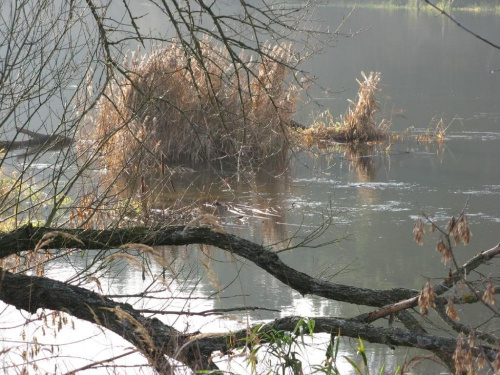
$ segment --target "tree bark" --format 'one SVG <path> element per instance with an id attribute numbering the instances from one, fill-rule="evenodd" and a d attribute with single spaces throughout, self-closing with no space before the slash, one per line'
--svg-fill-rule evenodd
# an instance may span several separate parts
<path id="1" fill-rule="evenodd" d="M 210 358 L 215 351 L 226 353 L 233 349 L 247 345 L 248 329 L 232 332 L 212 334 L 195 334 L 183 333 L 155 318 L 145 318 L 129 304 L 119 303 L 86 289 L 47 278 L 13 274 L 3 270 L 0 286 L 0 298 L 6 303 L 35 314 L 39 308 L 62 311 L 75 317 L 104 327 L 119 335 L 139 349 L 144 354 L 159 373 L 167 373 L 172 369 L 165 356 L 173 358 L 185 364 L 193 370 L 212 370 L 217 368 Z M 402 346 L 423 349 L 450 357 L 456 348 L 456 339 L 444 338 L 426 334 L 415 333 L 404 329 L 376 327 L 356 320 L 331 317 L 314 317 L 314 333 L 336 334 L 340 331 L 342 336 L 362 339 L 370 342 L 383 344 L 391 347 Z M 268 332 L 272 330 L 293 332 L 302 317 L 291 316 L 279 319 L 260 327 L 259 332 Z M 483 350 L 492 360 L 498 352 L 486 345 L 473 350 Z M 250 330 L 255 330 L 255 325 Z"/>
<path id="2" fill-rule="evenodd" d="M 163 323 L 156 318 L 147 318 L 143 316 L 128 304 L 116 302 L 92 291 L 44 277 L 32 277 L 8 272 L 0 269 L 2 272 L 0 284 L 0 299 L 14 307 L 34 313 L 40 308 L 61 311 L 75 317 L 104 327 L 124 338 L 140 350 L 161 375 L 171 370 L 171 366 L 165 356 L 171 358 L 175 357 L 195 371 L 199 369 L 215 369 L 213 363 L 209 362 L 210 352 L 207 356 L 197 351 L 192 353 L 193 347 L 188 347 L 179 357 L 178 348 L 189 338 L 174 328 Z"/>
<path id="3" fill-rule="evenodd" d="M 31 139 L 24 141 L 0 141 L 0 149 L 6 149 L 10 150 L 22 148 L 26 148 L 36 146 L 49 146 L 52 148 L 65 147 L 71 145 L 72 139 L 60 134 L 55 134 L 49 135 L 31 131 L 23 128 L 16 128 L 19 133 L 25 134 L 31 137 Z"/>
<path id="4" fill-rule="evenodd" d="M 136 227 L 111 230 L 84 230 L 35 227 L 28 225 L 8 233 L 0 233 L 0 257 L 34 249 L 45 241 L 45 247 L 56 248 L 107 249 L 131 243 L 140 243 L 152 246 L 169 245 L 207 244 L 225 250 L 249 260 L 301 294 L 312 294 L 338 301 L 383 308 L 351 319 L 324 317 L 315 317 L 315 332 L 334 334 L 340 329 L 343 336 L 356 337 L 372 342 L 395 346 L 404 346 L 430 350 L 446 360 L 450 366 L 451 355 L 455 349 L 455 340 L 427 334 L 409 313 L 401 320 L 415 331 L 393 328 L 376 327 L 367 323 L 390 313 L 407 313 L 400 306 L 406 309 L 416 305 L 417 291 L 401 288 L 382 290 L 355 287 L 333 283 L 311 277 L 284 264 L 276 253 L 265 247 L 231 234 L 219 233 L 205 227 L 186 228 L 182 226 L 155 228 Z M 210 359 L 214 351 L 228 352 L 234 347 L 234 343 L 248 335 L 248 330 L 219 334 L 184 334 L 154 318 L 146 318 L 130 305 L 117 302 L 82 288 L 42 277 L 32 277 L 3 271 L 0 287 L 0 299 L 20 309 L 35 312 L 40 308 L 63 311 L 76 317 L 105 327 L 125 338 L 140 350 L 161 374 L 169 370 L 170 366 L 165 356 L 177 359 L 193 369 L 215 369 Z M 500 253 L 500 244 L 495 247 L 477 255 L 464 265 L 468 272 L 494 257 Z M 268 324 L 264 329 L 293 330 L 299 318 L 287 317 Z M 495 350 L 483 345 L 480 349 L 492 358 L 496 354 Z M 54 235 L 50 243 L 46 241 L 50 232 Z"/>
<path id="5" fill-rule="evenodd" d="M 78 238 L 81 242 L 76 241 L 66 237 L 56 236 L 50 244 L 44 247 L 59 248 L 104 249 L 115 248 L 130 243 L 140 243 L 151 246 L 172 245 L 207 244 L 225 250 L 249 260 L 272 275 L 285 284 L 303 295 L 310 294 L 338 301 L 361 305 L 384 308 L 365 318 L 367 323 L 399 311 L 416 306 L 419 292 L 404 288 L 396 288 L 385 290 L 370 289 L 338 284 L 314 278 L 291 267 L 282 262 L 277 254 L 263 246 L 231 234 L 215 232 L 206 227 L 193 227 L 186 230 L 184 226 L 173 226 L 157 228 L 140 227 L 104 230 L 57 229 L 27 225 L 11 232 L 5 233 L 0 233 L 0 258 L 23 251 L 32 250 L 45 234 L 56 231 L 70 234 Z M 449 288 L 463 272 L 469 272 L 500 254 L 500 243 L 493 248 L 478 254 L 468 261 L 447 280 L 435 288 L 436 294 L 441 294 Z"/>
<path id="6" fill-rule="evenodd" d="M 396 288 L 385 290 L 370 289 L 334 283 L 314 278 L 291 267 L 282 262 L 277 254 L 263 246 L 244 239 L 235 235 L 215 232 L 206 227 L 194 227 L 184 232 L 184 226 L 176 226 L 151 229 L 153 228 L 140 227 L 106 230 L 55 229 L 41 227 L 33 227 L 29 225 L 12 232 L 0 234 L 0 257 L 4 257 L 21 251 L 32 250 L 45 234 L 55 231 L 67 233 L 77 237 L 82 243 L 60 236 L 55 237 L 53 242 L 44 247 L 57 248 L 67 248 L 98 249 L 115 248 L 130 243 L 140 243 L 151 246 L 172 245 L 207 244 L 225 250 L 249 260 L 285 284 L 303 295 L 315 295 L 334 300 L 360 305 L 379 307 L 419 295 L 418 291 L 401 288 Z"/>

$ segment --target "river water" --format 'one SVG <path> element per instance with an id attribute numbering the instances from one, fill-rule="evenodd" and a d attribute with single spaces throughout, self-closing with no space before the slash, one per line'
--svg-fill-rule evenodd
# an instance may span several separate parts
<path id="1" fill-rule="evenodd" d="M 357 154 L 341 147 L 330 147 L 327 154 L 298 153 L 292 158 L 289 170 L 277 176 L 263 172 L 249 178 L 243 183 L 218 176 L 193 175 L 177 182 L 180 186 L 193 187 L 184 199 L 196 198 L 229 206 L 229 211 L 216 210 L 230 231 L 260 243 L 275 244 L 278 250 L 291 235 L 305 236 L 325 221 L 325 215 L 334 214 L 333 224 L 314 244 L 345 237 L 343 241 L 320 248 L 298 248 L 280 255 L 288 264 L 306 273 L 330 278 L 334 282 L 366 287 L 382 288 L 401 287 L 420 289 L 428 278 L 443 278 L 448 272 L 435 249 L 437 237 L 428 234 L 424 239 L 424 246 L 418 246 L 412 239 L 413 223 L 422 210 L 444 227 L 451 216 L 459 214 L 465 204 L 473 236 L 470 245 L 456 247 L 457 258 L 462 263 L 478 252 L 493 247 L 499 240 L 500 208 L 500 105 L 500 53 L 460 29 L 448 20 L 433 13 L 401 10 L 377 10 L 357 9 L 345 24 L 344 29 L 354 32 L 363 30 L 353 37 L 339 39 L 337 46 L 312 59 L 309 67 L 323 87 L 329 87 L 333 94 L 318 90 L 312 94 L 320 106 L 305 105 L 297 116 L 302 123 L 310 124 L 315 114 L 327 110 L 337 116 L 346 110 L 348 98 L 355 98 L 360 71 L 377 71 L 382 73 L 382 90 L 380 94 L 380 119 L 385 118 L 392 122 L 391 131 L 420 133 L 442 121 L 446 128 L 446 142 L 425 144 L 409 140 L 396 142 L 387 150 L 383 147 L 367 147 Z M 252 322 L 292 314 L 314 316 L 352 316 L 365 311 L 357 307 L 312 297 L 302 297 L 248 262 L 237 262 L 213 249 L 210 264 L 217 277 L 204 276 L 196 289 L 208 295 L 222 287 L 221 297 L 244 296 L 216 299 L 213 306 L 225 308 L 237 305 L 258 306 L 277 309 L 282 313 L 257 311 L 247 315 Z M 485 14 L 456 14 L 457 19 L 485 37 L 494 38 L 500 35 L 498 17 Z M 368 344 L 374 371 L 384 364 L 391 369 L 418 352 L 394 351 L 386 347 Z M 320 14 L 335 26 L 350 10 L 326 6 L 320 8 Z M 428 362 L 415 369 L 416 373 L 436 373 L 444 370 Z M 196 265 L 199 254 L 196 248 L 181 251 Z M 345 354 L 355 358 L 355 349 L 346 341 Z M 459 311 L 465 317 L 480 319 L 477 312 Z M 236 219 L 238 212 L 244 212 L 244 218 Z"/>
<path id="2" fill-rule="evenodd" d="M 469 246 L 457 246 L 456 255 L 461 262 L 499 242 L 500 210 L 500 73 L 500 53 L 461 30 L 448 20 L 433 13 L 401 10 L 378 10 L 356 9 L 344 26 L 344 30 L 363 31 L 352 37 L 339 39 L 337 46 L 312 59 L 308 68 L 324 87 L 329 87 L 334 93 L 317 90 L 311 93 L 321 106 L 306 104 L 296 117 L 304 124 L 312 123 L 312 116 L 327 109 L 335 115 L 343 114 L 347 107 L 347 98 L 355 98 L 360 71 L 377 71 L 382 73 L 382 91 L 380 95 L 380 118 L 392 120 L 391 131 L 400 132 L 410 128 L 418 134 L 441 119 L 447 127 L 445 142 L 424 144 L 409 140 L 396 142 L 386 151 L 387 145 L 368 147 L 360 154 L 338 147 L 330 147 L 327 154 L 298 153 L 291 160 L 289 170 L 278 175 L 262 172 L 239 181 L 221 176 L 191 174 L 174 181 L 178 190 L 190 186 L 182 198 L 222 203 L 226 210 L 217 209 L 228 231 L 279 249 L 290 236 L 305 236 L 323 223 L 327 215 L 333 215 L 332 224 L 314 244 L 345 238 L 339 242 L 318 248 L 297 248 L 280 255 L 286 263 L 308 274 L 329 278 L 333 282 L 375 288 L 403 287 L 420 289 L 428 278 L 441 278 L 449 273 L 435 250 L 436 237 L 424 237 L 424 246 L 418 246 L 413 240 L 412 232 L 414 221 L 422 210 L 444 227 L 451 215 L 458 215 L 465 204 L 473 236 Z M 302 297 L 248 262 L 236 260 L 216 249 L 208 249 L 212 259 L 205 258 L 198 247 L 164 249 L 166 256 L 189 265 L 175 282 L 185 287 L 196 285 L 195 299 L 188 305 L 189 309 L 226 308 L 237 306 L 258 306 L 277 310 L 281 312 L 259 311 L 233 315 L 237 320 L 215 319 L 191 319 L 176 322 L 180 326 L 210 331 L 244 326 L 247 321 L 255 322 L 288 315 L 349 317 L 368 310 L 358 307 L 312 297 Z M 484 14 L 456 14 L 457 18 L 471 29 L 492 40 L 500 35 L 500 23 L 496 16 Z M 408 352 L 366 343 L 369 357 L 375 372 L 385 363 L 391 374 Z M 117 291 L 130 293 L 142 285 L 141 272 L 125 267 L 113 281 Z M 323 6 L 319 13 L 335 27 L 351 9 Z M 436 373 L 444 370 L 428 362 L 416 369 L 415 373 Z M 355 342 L 347 340 L 341 349 L 343 354 L 355 358 Z M 205 272 L 201 263 L 207 263 L 213 272 Z M 409 357 L 420 353 L 410 350 Z M 220 289 L 218 296 L 208 298 Z M 118 350 L 123 344 L 114 344 Z"/>
<path id="3" fill-rule="evenodd" d="M 421 144 L 410 140 L 397 142 L 386 152 L 384 148 L 369 147 L 360 155 L 341 148 L 331 148 L 328 155 L 314 156 L 309 153 L 300 153 L 291 160 L 291 170 L 277 177 L 260 173 L 249 186 L 202 181 L 198 186 L 198 194 L 220 202 L 245 204 L 278 216 L 258 215 L 238 224 L 227 214 L 227 223 L 232 225 L 232 231 L 255 241 L 269 244 L 280 243 L 297 231 L 304 234 L 321 224 L 327 212 L 335 212 L 333 224 L 316 243 L 346 236 L 341 242 L 316 249 L 300 248 L 282 254 L 282 259 L 292 266 L 311 275 L 330 277 L 333 282 L 376 288 L 406 287 L 420 289 L 427 279 L 445 277 L 449 269 L 443 265 L 435 248 L 437 237 L 429 235 L 424 238 L 424 247 L 413 242 L 412 231 L 414 222 L 422 210 L 444 227 L 452 215 L 458 215 L 465 205 L 473 235 L 470 245 L 456 247 L 457 258 L 462 262 L 499 242 L 498 231 L 500 223 L 500 71 L 500 53 L 460 29 L 448 20 L 433 13 L 399 10 L 377 10 L 357 9 L 346 23 L 345 30 L 365 30 L 350 38 L 340 39 L 336 47 L 312 59 L 310 69 L 318 78 L 322 86 L 331 88 L 336 94 L 326 94 L 319 90 L 313 95 L 322 107 L 304 106 L 298 116 L 302 123 L 312 123 L 312 113 L 328 110 L 337 116 L 345 111 L 348 98 L 355 98 L 360 71 L 377 71 L 382 73 L 382 91 L 380 95 L 380 116 L 392 121 L 391 131 L 402 132 L 410 128 L 415 133 L 423 132 L 441 120 L 447 128 L 445 143 Z M 223 296 L 245 294 L 244 298 L 217 301 L 216 306 L 227 307 L 238 303 L 280 309 L 282 314 L 259 312 L 249 314 L 252 320 L 270 319 L 289 314 L 308 315 L 351 316 L 360 312 L 356 307 L 312 297 L 302 297 L 250 264 L 235 263 L 228 268 L 228 258 L 219 254 L 212 266 L 224 291 Z M 457 18 L 471 29 L 486 37 L 497 38 L 500 33 L 498 17 L 485 14 L 456 14 Z M 367 344 L 377 354 L 373 356 L 375 371 L 385 362 L 390 369 L 403 362 L 404 352 Z M 336 25 L 349 11 L 326 6 L 321 8 L 321 16 Z M 441 371 L 428 363 L 416 369 L 417 373 Z M 214 288 L 206 281 L 207 293 Z M 233 282 L 238 271 L 239 281 Z"/>

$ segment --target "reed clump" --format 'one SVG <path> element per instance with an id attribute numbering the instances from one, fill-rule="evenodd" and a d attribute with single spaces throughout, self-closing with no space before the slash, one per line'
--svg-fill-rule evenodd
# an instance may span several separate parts
<path id="1" fill-rule="evenodd" d="M 449 127 L 453 121 L 453 119 L 447 126 L 441 118 L 439 121 L 435 122 L 435 126 L 431 125 L 427 128 L 425 132 L 420 134 L 415 134 L 414 137 L 418 142 L 423 143 L 427 143 L 436 142 L 443 143 L 446 139 L 446 132 Z"/>
<path id="2" fill-rule="evenodd" d="M 165 47 L 154 50 L 150 55 L 139 58 L 136 51 L 124 64 L 127 71 L 126 78 L 111 80 L 89 120 L 81 139 L 91 140 L 107 169 L 131 171 L 145 166 L 150 167 L 164 163 L 196 166 L 209 161 L 219 161 L 237 166 L 259 163 L 273 155 L 286 154 L 291 116 L 295 113 L 300 87 L 291 83 L 289 75 L 295 60 L 291 44 L 274 45 L 266 44 L 257 59 L 242 53 L 236 59 L 230 56 L 226 50 L 206 38 L 198 42 L 196 55 L 189 54 L 180 43 L 173 43 Z"/>
<path id="3" fill-rule="evenodd" d="M 361 71 L 363 81 L 357 80 L 359 87 L 356 102 L 349 100 L 350 105 L 344 116 L 341 116 L 340 120 L 336 120 L 330 112 L 326 112 L 317 119 L 311 128 L 307 129 L 302 132 L 308 141 L 330 141 L 347 143 L 352 142 L 365 142 L 380 141 L 387 138 L 387 132 L 388 124 L 384 121 L 378 124 L 376 122 L 376 116 L 378 109 L 378 103 L 376 95 L 380 90 L 379 85 L 381 78 L 381 74 L 377 72 L 371 72 L 367 75 Z"/>

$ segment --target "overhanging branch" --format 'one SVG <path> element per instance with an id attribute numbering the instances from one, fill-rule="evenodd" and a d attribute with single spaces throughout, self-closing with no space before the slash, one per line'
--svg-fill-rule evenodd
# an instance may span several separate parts
<path id="1" fill-rule="evenodd" d="M 70 238 L 58 236 L 50 244 L 50 248 L 66 248 L 101 249 L 115 248 L 130 243 L 140 243 L 151 246 L 172 245 L 207 244 L 225 250 L 249 260 L 288 286 L 302 294 L 316 295 L 333 300 L 375 307 L 379 307 L 418 295 L 418 291 L 402 288 L 397 288 L 385 290 L 369 289 L 334 283 L 312 277 L 285 264 L 276 253 L 263 246 L 244 239 L 235 235 L 215 232 L 205 227 L 194 227 L 185 232 L 183 226 L 170 226 L 155 229 L 143 227 L 127 228 L 111 230 L 93 230 L 57 229 L 57 231 L 67 233 L 77 237 L 81 242 L 74 241 Z M 0 234 L 0 258 L 11 254 L 33 249 L 45 234 L 55 230 L 50 228 L 26 226 L 12 232 Z"/>
<path id="2" fill-rule="evenodd" d="M 257 326 L 233 332 L 210 334 L 184 334 L 154 318 L 145 318 L 130 305 L 116 302 L 91 291 L 46 278 L 17 275 L 3 270 L 0 288 L 0 297 L 3 301 L 16 307 L 34 313 L 40 308 L 63 311 L 73 316 L 107 328 L 125 339 L 142 351 L 160 373 L 165 372 L 170 366 L 164 356 L 177 359 L 193 369 L 214 369 L 215 365 L 210 360 L 210 356 L 217 351 L 224 353 L 236 348 L 246 346 L 250 331 L 254 330 Z M 412 347 L 450 356 L 456 348 L 456 339 L 411 332 L 405 329 L 376 327 L 356 320 L 330 317 L 315 317 L 314 333 L 336 333 L 340 330 L 342 336 L 355 338 L 359 337 L 369 342 L 387 345 L 391 347 L 400 346 Z M 303 317 L 293 316 L 279 319 L 260 327 L 259 332 L 274 330 L 292 332 Z M 471 349 L 477 351 L 484 351 L 491 359 L 498 353 L 487 345 Z"/>

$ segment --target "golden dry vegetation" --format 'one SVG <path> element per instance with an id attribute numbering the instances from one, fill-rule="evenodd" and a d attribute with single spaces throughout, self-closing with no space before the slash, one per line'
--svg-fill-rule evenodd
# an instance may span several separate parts
<path id="1" fill-rule="evenodd" d="M 266 44 L 258 60 L 252 62 L 252 57 L 242 54 L 236 59 L 208 39 L 202 39 L 198 46 L 200 58 L 187 54 L 181 43 L 174 43 L 154 51 L 148 56 L 139 57 L 137 52 L 124 64 L 128 71 L 125 78 L 110 81 L 105 90 L 105 94 L 96 107 L 87 117 L 87 125 L 79 135 L 80 140 L 90 143 L 101 158 L 103 169 L 131 172 L 139 167 L 146 166 L 150 168 L 164 163 L 198 165 L 207 161 L 220 161 L 234 165 L 259 163 L 273 155 L 287 154 L 289 123 L 295 111 L 299 92 L 298 86 L 290 83 L 289 66 L 294 60 L 291 44 L 275 45 Z"/>
<path id="2" fill-rule="evenodd" d="M 367 75 L 362 71 L 363 81 L 357 80 L 359 86 L 358 93 L 358 97 L 356 102 L 349 100 L 350 104 L 348 109 L 344 116 L 342 116 L 338 122 L 330 112 L 325 113 L 319 118 L 318 118 L 312 127 L 302 132 L 306 142 L 327 141 L 341 142 L 345 143 L 352 142 L 360 142 L 379 141 L 387 138 L 387 127 L 385 121 L 376 125 L 376 116 L 378 109 L 378 103 L 376 97 L 377 92 L 380 91 L 379 85 L 381 78 L 381 74 L 377 72 L 371 72 Z"/>

